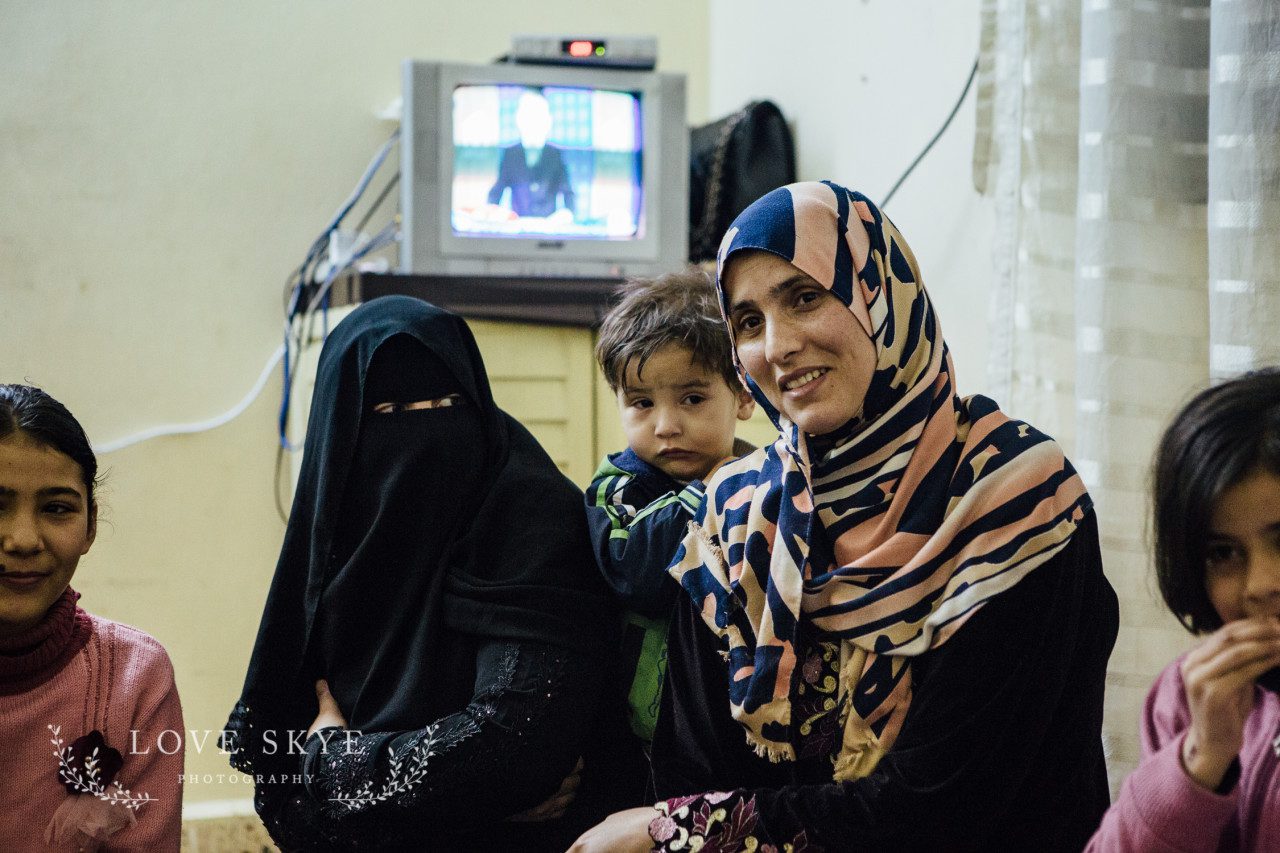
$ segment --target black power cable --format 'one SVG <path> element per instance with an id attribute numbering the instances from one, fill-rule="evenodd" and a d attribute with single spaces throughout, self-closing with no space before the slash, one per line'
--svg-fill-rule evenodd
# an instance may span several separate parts
<path id="1" fill-rule="evenodd" d="M 400 177 L 400 173 L 398 170 L 378 194 L 364 215 L 353 230 L 358 234 L 363 231 L 365 225 L 369 222 L 373 215 L 379 208 L 391 191 L 398 184 Z"/>
<path id="2" fill-rule="evenodd" d="M 950 113 L 942 125 L 929 142 L 898 179 L 880 202 L 882 208 L 887 207 L 890 201 L 900 187 L 943 135 L 958 112 L 973 84 L 978 68 L 978 59 L 975 58 L 968 79 L 960 96 Z"/>

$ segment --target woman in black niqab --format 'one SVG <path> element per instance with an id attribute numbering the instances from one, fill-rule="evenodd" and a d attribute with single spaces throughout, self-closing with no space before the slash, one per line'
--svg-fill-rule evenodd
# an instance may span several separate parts
<path id="1" fill-rule="evenodd" d="M 506 824 L 503 820 L 548 798 L 574 767 L 604 688 L 601 649 L 611 648 L 612 611 L 591 557 L 581 497 L 524 427 L 495 406 L 475 340 L 461 318 L 416 299 L 386 296 L 363 305 L 337 326 L 321 352 L 302 469 L 289 524 L 241 697 L 227 725 L 234 765 L 258 776 L 256 805 L 272 836 L 286 849 L 504 849 L 518 838 L 519 849 L 536 849 L 541 836 L 551 850 L 565 834 L 550 825 Z M 313 684 L 325 678 L 349 731 L 324 730 L 297 748 L 318 710 Z"/>

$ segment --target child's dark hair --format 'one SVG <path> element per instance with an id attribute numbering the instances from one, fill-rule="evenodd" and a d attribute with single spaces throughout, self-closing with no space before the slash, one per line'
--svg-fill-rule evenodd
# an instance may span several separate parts
<path id="1" fill-rule="evenodd" d="M 706 273 L 695 267 L 682 272 L 668 274 L 657 278 L 630 281 L 620 289 L 622 296 L 605 317 L 600 328 L 595 354 L 606 380 L 615 392 L 623 385 L 629 365 L 634 361 L 638 373 L 642 373 L 645 364 L 652 355 L 667 344 L 678 344 L 688 350 L 694 362 L 722 377 L 731 389 L 738 390 L 741 384 L 732 360 L 730 340 L 720 310 L 713 282 Z"/>
<path id="2" fill-rule="evenodd" d="M 0 384 L 0 441 L 18 432 L 25 433 L 33 439 L 66 455 L 79 465 L 82 470 L 89 510 L 95 506 L 94 494 L 98 467 L 96 457 L 81 425 L 64 405 L 39 388 L 20 384 Z"/>
<path id="3" fill-rule="evenodd" d="M 1212 632 L 1223 624 L 1208 598 L 1205 583 L 1206 549 L 1214 506 L 1225 491 L 1259 468 L 1280 477 L 1280 368 L 1267 368 L 1221 383 L 1198 394 L 1179 413 L 1163 435 L 1157 451 L 1153 481 L 1153 533 L 1157 579 L 1162 596 L 1173 613 L 1194 633 Z"/>

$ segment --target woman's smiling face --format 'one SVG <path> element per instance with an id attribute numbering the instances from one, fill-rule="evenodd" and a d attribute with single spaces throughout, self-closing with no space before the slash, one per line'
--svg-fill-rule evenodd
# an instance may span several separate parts
<path id="1" fill-rule="evenodd" d="M 768 251 L 749 250 L 734 254 L 728 261 L 722 280 L 728 306 L 728 319 L 739 361 L 773 406 L 809 435 L 825 435 L 860 415 L 876 365 L 876 347 L 850 310 L 827 289 L 787 261 Z"/>

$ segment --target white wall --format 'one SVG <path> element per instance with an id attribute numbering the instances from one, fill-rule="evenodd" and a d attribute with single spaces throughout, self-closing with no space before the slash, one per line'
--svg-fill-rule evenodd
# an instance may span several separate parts
<path id="1" fill-rule="evenodd" d="M 781 6 L 767 0 L 710 0 L 710 113 L 713 118 L 732 113 L 749 100 L 766 97 L 777 103 L 794 127 L 800 179 L 832 179 L 879 201 L 945 120 L 962 90 L 978 49 L 979 0 L 801 0 Z M 975 94 L 972 90 L 951 127 L 885 208 L 914 251 L 955 359 L 960 394 L 986 390 L 987 314 L 994 222 L 994 206 L 973 190 L 971 175 Z"/>

